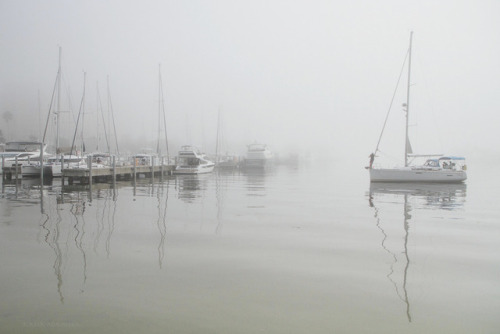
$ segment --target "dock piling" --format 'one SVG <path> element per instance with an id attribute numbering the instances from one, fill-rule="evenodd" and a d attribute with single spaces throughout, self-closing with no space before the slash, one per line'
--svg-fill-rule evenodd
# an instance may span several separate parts
<path id="1" fill-rule="evenodd" d="M 88 181 L 90 186 L 92 186 L 92 157 L 90 154 L 87 158 L 88 161 L 87 161 L 89 173 L 89 177 Z"/>
<path id="2" fill-rule="evenodd" d="M 44 160 L 43 143 L 41 143 L 40 146 L 40 177 L 41 183 L 40 183 L 42 188 L 43 188 L 44 172 L 44 166 L 43 162 Z"/>
<path id="3" fill-rule="evenodd" d="M 136 183 L 136 178 L 137 162 L 137 158 L 134 157 L 133 172 L 133 176 L 134 186 Z"/>
<path id="4" fill-rule="evenodd" d="M 16 156 L 15 159 L 15 177 L 17 181 L 18 178 L 18 156 Z"/>
<path id="5" fill-rule="evenodd" d="M 117 183 L 116 182 L 116 157 L 114 154 L 112 157 L 112 162 L 113 174 L 112 176 L 113 184 Z"/>

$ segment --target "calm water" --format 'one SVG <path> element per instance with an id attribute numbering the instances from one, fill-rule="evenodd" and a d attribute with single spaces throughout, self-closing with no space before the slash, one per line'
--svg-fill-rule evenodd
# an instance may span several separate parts
<path id="1" fill-rule="evenodd" d="M 500 195 L 497 175 L 481 166 L 471 166 L 469 179 L 465 185 L 370 185 L 365 169 L 350 171 L 347 166 L 321 165 L 282 166 L 265 173 L 230 173 L 175 177 L 162 180 L 140 179 L 135 187 L 129 182 L 119 183 L 115 189 L 106 184 L 94 184 L 92 190 L 61 188 L 60 180 L 44 186 L 42 191 L 36 181 L 2 185 L 0 199 L 0 333 L 446 333 L 500 333 Z"/>

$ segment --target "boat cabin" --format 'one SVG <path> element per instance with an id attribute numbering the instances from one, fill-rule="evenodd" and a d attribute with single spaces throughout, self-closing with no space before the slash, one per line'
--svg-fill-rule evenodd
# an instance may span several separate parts
<path id="1" fill-rule="evenodd" d="M 429 159 L 425 162 L 423 166 L 427 168 L 434 169 L 440 169 L 461 170 L 466 170 L 465 159 L 466 158 L 461 157 L 457 157 L 445 156 L 437 159 Z"/>

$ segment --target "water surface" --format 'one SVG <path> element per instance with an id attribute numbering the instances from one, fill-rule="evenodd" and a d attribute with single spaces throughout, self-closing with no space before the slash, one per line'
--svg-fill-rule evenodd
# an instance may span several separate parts
<path id="1" fill-rule="evenodd" d="M 265 172 L 229 172 L 195 176 L 179 176 L 162 179 L 139 179 L 136 183 L 94 184 L 92 189 L 62 187 L 57 179 L 41 188 L 37 180 L 2 185 L 0 200 L 0 332 L 45 333 L 257 333 L 495 333 L 499 332 L 500 278 L 500 217 L 498 188 L 489 180 L 487 169 L 460 185 L 369 184 L 365 170 L 350 171 L 345 165 L 311 165 L 281 166 Z"/>

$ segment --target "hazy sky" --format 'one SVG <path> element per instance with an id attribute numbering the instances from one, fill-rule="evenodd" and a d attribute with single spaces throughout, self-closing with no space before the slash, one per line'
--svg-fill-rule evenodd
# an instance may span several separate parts
<path id="1" fill-rule="evenodd" d="M 139 148 L 149 146 L 157 138 L 158 97 L 158 68 L 161 63 L 169 139 L 175 151 L 183 143 L 197 144 L 209 152 L 214 152 L 218 109 L 222 112 L 224 137 L 230 150 L 241 152 L 249 142 L 260 141 L 282 151 L 315 149 L 331 156 L 365 160 L 375 148 L 408 46 L 410 31 L 414 31 L 414 43 L 410 124 L 414 151 L 471 155 L 484 154 L 500 154 L 500 33 L 500 0 L 436 1 L 381 0 L 377 1 L 253 0 L 106 1 L 0 0 L 0 115 L 9 110 L 14 116 L 8 129 L 2 116 L 0 129 L 12 140 L 20 140 L 39 133 L 39 124 L 45 122 L 58 65 L 58 46 L 62 48 L 62 66 L 66 96 L 71 96 L 72 113 L 77 114 L 83 91 L 83 73 L 86 71 L 85 126 L 88 136 L 95 136 L 97 99 L 97 84 L 106 111 L 106 79 L 108 75 L 119 141 L 135 141 Z M 403 124 L 401 105 L 405 101 L 404 84 L 395 101 L 395 106 L 380 149 L 390 155 L 403 149 Z M 73 116 L 67 115 L 65 128 L 74 132 Z M 67 97 L 62 104 L 68 109 Z"/>

